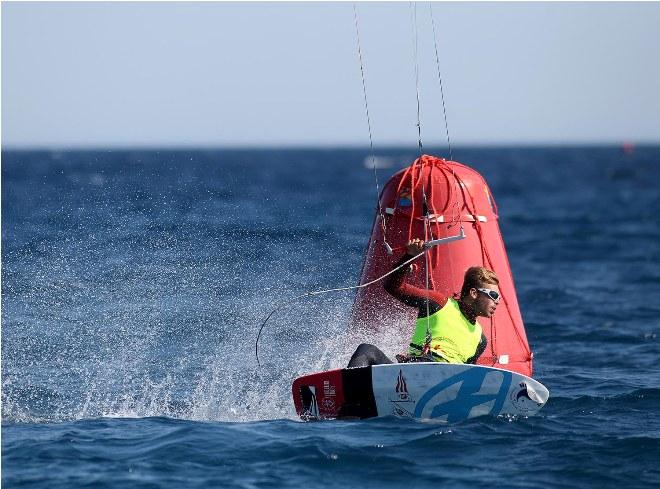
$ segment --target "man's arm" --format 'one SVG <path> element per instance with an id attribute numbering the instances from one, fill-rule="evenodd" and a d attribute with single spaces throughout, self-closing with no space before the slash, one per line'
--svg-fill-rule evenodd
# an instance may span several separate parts
<path id="1" fill-rule="evenodd" d="M 436 291 L 423 289 L 404 283 L 405 274 L 409 271 L 411 267 L 403 267 L 392 274 L 388 277 L 384 285 L 385 290 L 400 301 L 409 306 L 419 308 L 418 317 L 425 317 L 434 313 L 441 309 L 447 301 L 447 298 L 442 294 Z M 423 240 L 412 240 L 407 247 L 407 253 L 395 264 L 394 268 L 398 267 L 415 256 L 423 251 Z"/>
<path id="2" fill-rule="evenodd" d="M 465 364 L 476 364 L 477 359 L 483 354 L 487 345 L 487 339 L 482 331 L 481 339 L 479 344 L 474 355 L 466 360 Z"/>

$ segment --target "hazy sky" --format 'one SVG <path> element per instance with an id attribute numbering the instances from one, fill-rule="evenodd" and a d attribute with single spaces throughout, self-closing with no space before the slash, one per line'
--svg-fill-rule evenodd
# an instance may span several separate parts
<path id="1" fill-rule="evenodd" d="M 163 146 L 368 145 L 352 3 L 2 3 L 2 147 Z M 432 4 L 452 143 L 520 143 L 660 142 L 660 3 L 442 3 Z M 417 145 L 414 50 L 411 3 L 357 3 L 375 147 L 394 144 Z M 422 136 L 425 145 L 442 144 L 445 137 L 428 2 L 417 4 Z"/>

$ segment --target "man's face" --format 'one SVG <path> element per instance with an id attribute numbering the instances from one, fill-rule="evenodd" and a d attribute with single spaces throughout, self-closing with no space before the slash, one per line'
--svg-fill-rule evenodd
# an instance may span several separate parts
<path id="1" fill-rule="evenodd" d="M 485 289 L 493 292 L 484 292 L 483 290 L 471 289 L 472 294 L 476 293 L 475 304 L 475 308 L 477 316 L 491 318 L 495 312 L 500 300 L 499 291 L 499 286 L 492 284 L 485 284 L 478 288 L 486 290 Z M 495 295 L 496 292 L 498 299 L 494 300 L 490 295 Z"/>

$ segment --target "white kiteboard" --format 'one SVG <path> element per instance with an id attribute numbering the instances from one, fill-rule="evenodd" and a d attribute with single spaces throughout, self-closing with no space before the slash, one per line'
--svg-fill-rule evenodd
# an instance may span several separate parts
<path id="1" fill-rule="evenodd" d="M 381 365 L 333 370 L 303 376 L 296 379 L 291 387 L 297 413 L 304 419 L 366 418 L 392 416 L 443 420 L 452 423 L 484 415 L 532 415 L 538 412 L 548 400 L 549 392 L 541 383 L 529 377 L 507 370 L 477 365 L 419 362 Z"/>

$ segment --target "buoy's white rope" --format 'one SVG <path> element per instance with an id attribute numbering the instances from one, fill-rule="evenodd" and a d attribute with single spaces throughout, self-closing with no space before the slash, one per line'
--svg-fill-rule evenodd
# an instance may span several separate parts
<path id="1" fill-rule="evenodd" d="M 258 343 L 263 329 L 267 322 L 273 315 L 275 313 L 283 307 L 303 298 L 313 296 L 334 292 L 347 291 L 367 287 L 376 283 L 404 267 L 408 265 L 425 253 L 421 252 L 385 274 L 378 278 L 364 284 L 353 286 L 328 289 L 307 292 L 281 302 L 271 311 L 260 325 L 255 343 L 255 354 L 258 366 L 261 367 L 258 354 Z"/>

